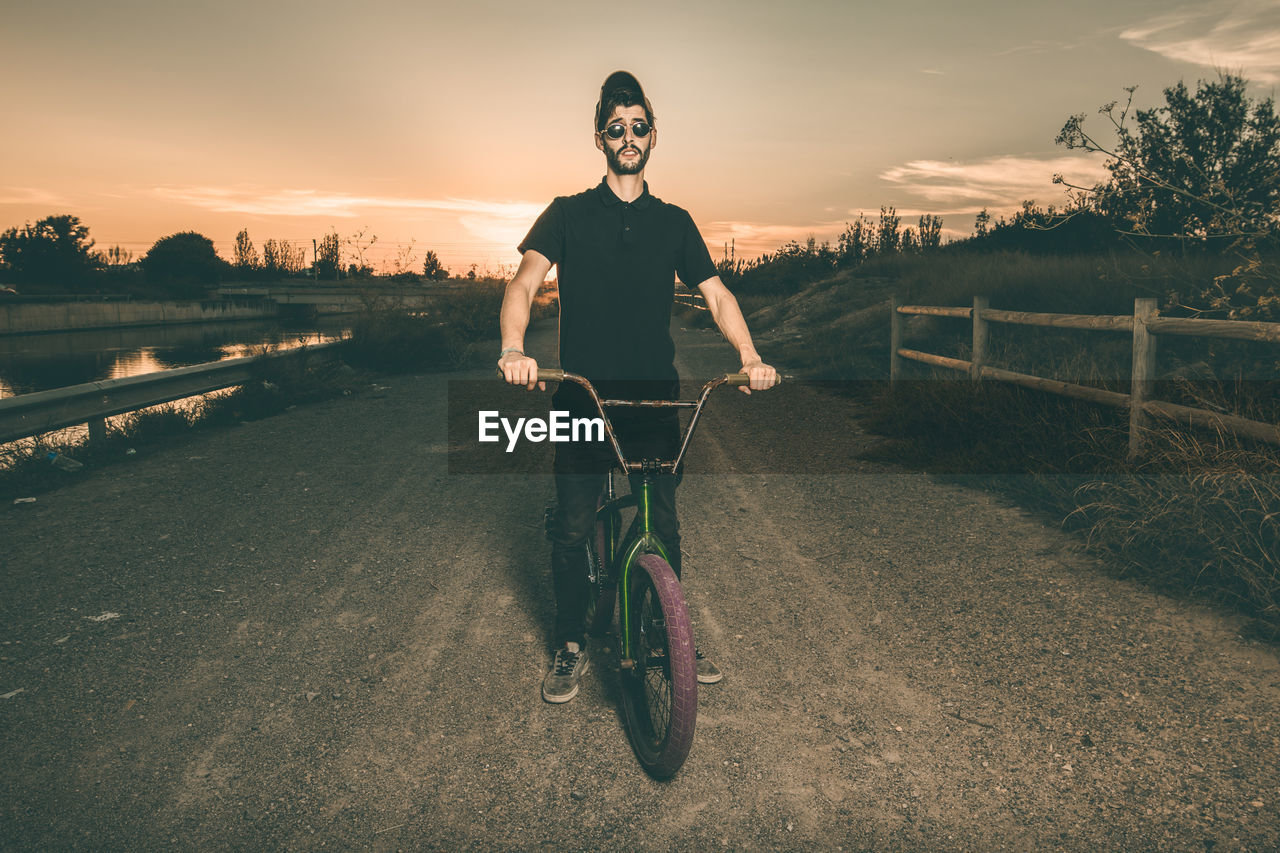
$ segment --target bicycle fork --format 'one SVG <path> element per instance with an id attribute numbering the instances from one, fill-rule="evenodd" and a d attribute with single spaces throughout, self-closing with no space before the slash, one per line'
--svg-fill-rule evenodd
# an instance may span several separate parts
<path id="1" fill-rule="evenodd" d="M 637 570 L 636 561 L 641 554 L 649 553 L 656 554 L 670 565 L 670 560 L 664 545 L 652 530 L 651 521 L 651 488 L 659 469 L 656 463 L 644 463 L 636 499 L 636 517 L 633 525 L 637 533 L 635 537 L 628 537 L 631 544 L 616 565 L 620 566 L 618 581 L 620 638 L 621 645 L 620 668 L 626 671 L 634 670 L 635 666 L 636 635 L 644 626 L 632 625 L 630 600 L 631 592 L 631 573 Z M 611 497 L 613 491 L 613 475 L 610 471 L 608 482 L 608 491 Z"/>

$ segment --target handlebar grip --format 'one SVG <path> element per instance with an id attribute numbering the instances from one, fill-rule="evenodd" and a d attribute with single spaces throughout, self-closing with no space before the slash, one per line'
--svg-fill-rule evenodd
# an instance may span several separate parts
<path id="1" fill-rule="evenodd" d="M 542 368 L 537 371 L 537 381 L 563 381 L 565 372 L 563 369 L 554 369 Z M 500 368 L 496 368 L 495 373 L 500 378 L 505 378 L 505 375 Z"/>
<path id="2" fill-rule="evenodd" d="M 732 386 L 745 386 L 749 384 L 749 377 L 744 373 L 725 374 L 725 384 Z M 775 386 L 781 383 L 784 378 L 791 379 L 791 376 L 785 376 L 782 374 L 778 374 Z"/>

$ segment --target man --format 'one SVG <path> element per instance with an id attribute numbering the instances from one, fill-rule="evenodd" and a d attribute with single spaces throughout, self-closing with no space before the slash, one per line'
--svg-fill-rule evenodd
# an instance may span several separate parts
<path id="1" fill-rule="evenodd" d="M 576 195 L 556 198 L 538 219 L 519 248 L 523 260 L 506 290 L 500 316 L 502 347 L 498 363 L 508 383 L 546 390 L 536 379 L 538 363 L 522 351 L 533 298 L 554 264 L 558 266 L 561 368 L 587 377 L 606 399 L 677 399 L 678 380 L 669 328 L 675 277 L 699 288 L 718 327 L 737 352 L 751 384 L 744 391 L 769 389 L 778 376 L 757 354 L 738 303 L 719 278 L 704 242 L 687 211 L 651 196 L 643 172 L 658 139 L 652 108 L 635 76 L 619 70 L 606 78 L 595 112 L 595 145 L 605 154 L 606 175 L 598 186 Z M 559 444 L 554 461 L 557 507 L 551 526 L 553 580 L 556 600 L 555 661 L 542 686 L 544 700 L 557 703 L 571 700 L 588 665 L 583 625 L 587 606 L 586 540 L 594 524 L 594 511 L 612 456 L 604 445 Z M 679 422 L 674 409 L 631 409 L 609 413 L 628 457 L 673 459 L 678 448 Z M 658 535 L 668 547 L 674 572 L 680 576 L 679 532 L 674 497 L 678 477 L 666 475 L 656 485 L 651 518 Z M 564 382 L 553 398 L 553 407 L 580 416 L 596 416 L 579 386 Z M 698 653 L 698 682 L 715 683 L 723 677 L 714 664 Z"/>

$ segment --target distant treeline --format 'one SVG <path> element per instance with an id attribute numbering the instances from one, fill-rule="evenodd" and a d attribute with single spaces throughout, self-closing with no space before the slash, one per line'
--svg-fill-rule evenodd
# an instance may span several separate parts
<path id="1" fill-rule="evenodd" d="M 1122 241 L 1106 217 L 1083 209 L 1068 216 L 1051 206 L 1041 209 L 1029 200 L 1010 218 L 993 219 L 985 209 L 976 216 L 973 235 L 965 239 L 942 243 L 943 218 L 929 214 L 920 217 L 916 227 L 903 227 L 894 207 L 883 207 L 876 221 L 863 217 L 847 224 L 834 246 L 828 240 L 819 244 L 813 236 L 804 243 L 793 241 L 754 260 L 738 259 L 727 253 L 717 265 L 721 279 L 738 291 L 751 294 L 789 294 L 836 272 L 888 257 L 963 251 L 1022 251 L 1034 254 L 1066 254 L 1093 253 L 1121 248 Z"/>
<path id="2" fill-rule="evenodd" d="M 314 244 L 312 264 L 306 263 L 307 246 L 280 239 L 266 239 L 260 253 L 245 229 L 237 233 L 234 258 L 230 263 L 218 255 L 210 238 L 190 230 L 160 238 L 140 259 L 118 246 L 99 252 L 86 227 L 76 216 L 63 214 L 8 229 L 0 235 L 0 282 L 34 293 L 104 293 L 186 298 L 200 296 L 221 280 L 276 280 L 293 277 L 310 277 L 320 279 L 369 279 L 377 274 L 365 257 L 378 238 L 364 229 L 344 240 L 332 231 Z M 419 267 L 412 240 L 385 267 L 381 274 L 396 282 L 441 281 L 451 276 L 434 251 L 427 251 Z M 477 278 L 474 266 L 467 277 Z"/>

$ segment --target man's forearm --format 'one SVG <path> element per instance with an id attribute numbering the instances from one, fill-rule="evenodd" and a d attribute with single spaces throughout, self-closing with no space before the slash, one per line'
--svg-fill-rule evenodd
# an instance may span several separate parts
<path id="1" fill-rule="evenodd" d="M 500 314 L 501 349 L 505 350 L 511 348 L 524 350 L 524 338 L 531 316 L 531 302 L 524 287 L 513 281 L 506 288 Z"/>
<path id="2" fill-rule="evenodd" d="M 707 300 L 708 308 L 715 323 L 728 342 L 738 353 L 744 365 L 762 360 L 754 346 L 747 324 L 735 297 L 727 290 Z"/>

